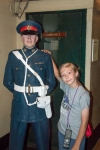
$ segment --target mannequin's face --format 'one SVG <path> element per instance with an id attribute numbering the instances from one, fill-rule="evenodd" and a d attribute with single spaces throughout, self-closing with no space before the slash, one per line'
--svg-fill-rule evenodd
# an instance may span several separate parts
<path id="1" fill-rule="evenodd" d="M 35 46 L 37 41 L 38 41 L 38 36 L 36 35 L 22 35 L 21 37 L 21 41 L 22 41 L 24 46 L 28 48 L 34 47 Z"/>

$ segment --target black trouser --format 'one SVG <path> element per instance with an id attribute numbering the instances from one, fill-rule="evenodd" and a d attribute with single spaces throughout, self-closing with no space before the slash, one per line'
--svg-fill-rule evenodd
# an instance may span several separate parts
<path id="1" fill-rule="evenodd" d="M 11 122 L 10 137 L 9 150 L 23 150 L 25 136 L 27 128 L 27 123 L 23 122 L 20 122 L 13 120 Z M 34 137 L 35 137 L 37 149 L 40 150 L 48 150 L 49 148 L 49 122 L 47 118 L 46 120 L 45 120 L 38 122 L 33 122 L 31 123 L 33 131 L 35 135 Z"/>

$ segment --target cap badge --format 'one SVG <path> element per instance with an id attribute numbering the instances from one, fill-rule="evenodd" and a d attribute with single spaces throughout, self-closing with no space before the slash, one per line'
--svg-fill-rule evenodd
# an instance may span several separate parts
<path id="1" fill-rule="evenodd" d="M 27 30 L 31 30 L 31 26 L 28 25 L 27 28 Z"/>

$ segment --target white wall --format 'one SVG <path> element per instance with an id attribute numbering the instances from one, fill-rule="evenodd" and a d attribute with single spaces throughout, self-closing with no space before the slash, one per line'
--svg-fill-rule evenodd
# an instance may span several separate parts
<path id="1" fill-rule="evenodd" d="M 9 133 L 10 112 L 11 104 L 12 95 L 3 85 L 3 80 L 4 70 L 7 59 L 7 58 L 9 51 L 15 48 L 16 48 L 16 34 L 15 30 L 16 22 L 16 18 L 13 16 L 11 14 L 9 10 L 9 6 L 8 2 L 12 2 L 14 0 L 0 0 L 0 137 L 4 136 L 5 134 Z"/>

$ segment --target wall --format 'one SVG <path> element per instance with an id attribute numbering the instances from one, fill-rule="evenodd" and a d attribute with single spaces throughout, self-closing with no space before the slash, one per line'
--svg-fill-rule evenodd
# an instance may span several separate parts
<path id="1" fill-rule="evenodd" d="M 93 102 L 92 115 L 92 120 L 94 128 L 98 125 L 99 122 L 100 124 L 100 115 L 99 117 L 100 111 L 100 98 L 99 100 L 100 96 L 100 1 L 98 0 L 96 0 L 94 5 L 93 16 L 93 22 L 92 35 L 92 39 L 98 39 L 99 41 L 99 48 L 98 61 L 95 61 L 91 63 L 91 90 L 93 98 Z"/>
<path id="2" fill-rule="evenodd" d="M 15 34 L 16 18 L 10 14 L 9 6 L 8 2 L 12 2 L 14 0 L 0 0 L 0 138 L 8 133 L 9 133 L 10 112 L 11 104 L 12 95 L 3 85 L 3 78 L 5 65 L 7 60 L 7 56 L 10 50 L 16 48 L 16 32 Z"/>

